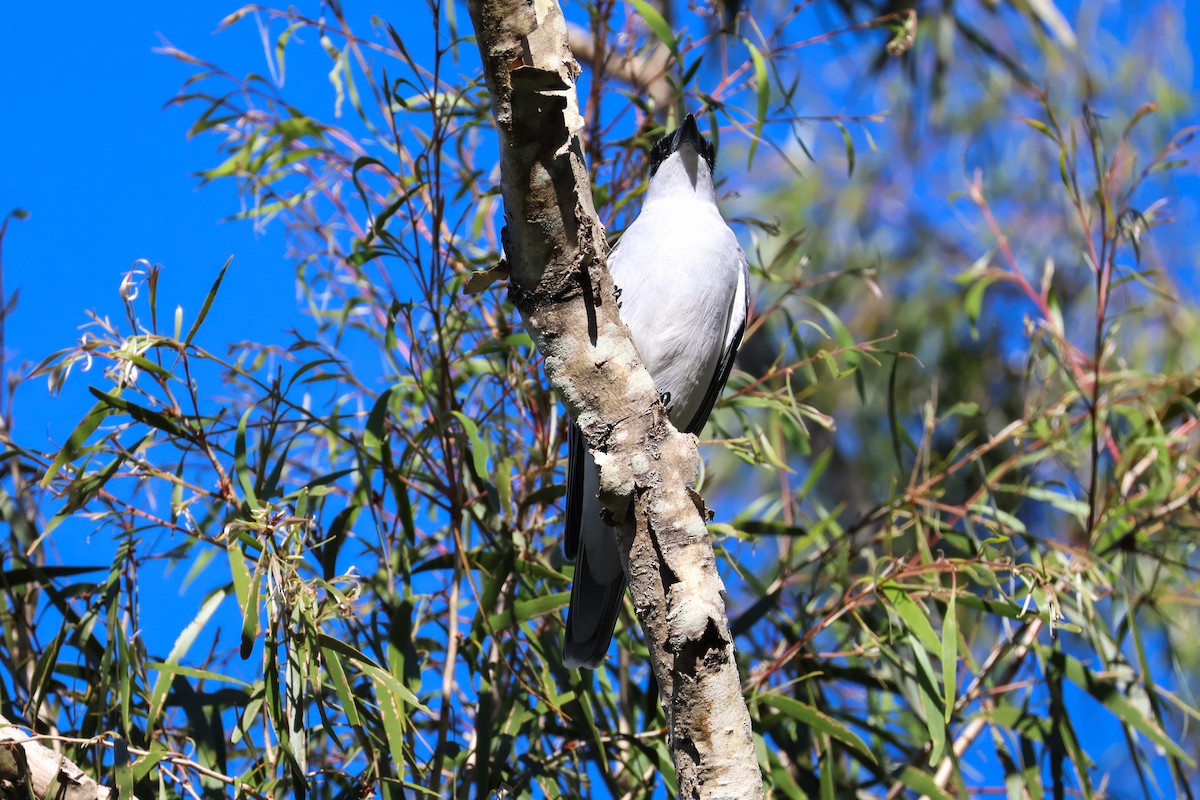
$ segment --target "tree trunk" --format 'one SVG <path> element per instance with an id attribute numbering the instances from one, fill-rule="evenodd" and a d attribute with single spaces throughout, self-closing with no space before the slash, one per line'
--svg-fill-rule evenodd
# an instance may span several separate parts
<path id="1" fill-rule="evenodd" d="M 668 722 L 672 752 L 682 798 L 761 798 L 763 794 L 747 707 L 743 696 L 702 499 L 687 485 L 696 478 L 699 461 L 695 438 L 675 431 L 619 315 L 605 261 L 605 235 L 593 205 L 580 135 L 583 125 L 574 88 L 580 70 L 568 47 L 566 23 L 556 0 L 470 0 L 469 6 L 497 124 L 506 226 L 503 239 L 512 279 L 511 297 L 545 360 L 546 375 L 580 427 L 600 469 L 601 502 L 613 520 L 627 521 L 619 541 L 638 617 L 645 633 Z"/>

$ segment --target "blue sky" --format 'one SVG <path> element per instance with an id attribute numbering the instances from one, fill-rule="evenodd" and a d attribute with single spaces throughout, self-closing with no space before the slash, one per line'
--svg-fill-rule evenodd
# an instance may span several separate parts
<path id="1" fill-rule="evenodd" d="M 179 302 L 190 319 L 226 258 L 235 256 L 212 321 L 211 343 L 247 338 L 276 341 L 285 327 L 304 323 L 296 312 L 294 274 L 278 231 L 255 234 L 250 224 L 219 222 L 240 208 L 232 183 L 201 187 L 193 173 L 214 164 L 214 140 L 186 141 L 194 110 L 162 107 L 190 73 L 182 63 L 152 52 L 163 35 L 182 48 L 209 54 L 234 68 L 259 68 L 263 57 L 249 25 L 213 37 L 217 21 L 231 8 L 208 3 L 77 4 L 66 13 L 54 4 L 21 4 L 10 10 L 5 28 L 0 102 L 9 121 L 0 132 L 0 146 L 11 156 L 0 184 L 0 214 L 20 206 L 32 214 L 28 221 L 11 223 L 4 248 L 5 290 L 20 290 L 20 301 L 7 324 L 9 369 L 74 342 L 86 308 L 119 314 L 118 286 L 122 275 L 140 258 L 165 265 L 163 292 L 171 306 Z M 45 424 L 49 431 L 63 432 L 62 409 L 21 406 L 18 394 L 18 422 L 27 441 Z"/>

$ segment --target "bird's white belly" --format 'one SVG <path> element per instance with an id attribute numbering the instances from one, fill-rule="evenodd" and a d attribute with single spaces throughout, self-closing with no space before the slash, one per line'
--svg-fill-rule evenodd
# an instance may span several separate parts
<path id="1" fill-rule="evenodd" d="M 736 238 L 715 209 L 709 226 L 671 224 L 673 220 L 643 213 L 625 235 L 635 234 L 638 246 L 622 254 L 620 246 L 611 262 L 614 283 L 621 289 L 621 316 L 630 329 L 637 349 L 661 393 L 670 393 L 671 420 L 678 428 L 689 424 L 704 397 L 724 348 L 741 268 Z"/>

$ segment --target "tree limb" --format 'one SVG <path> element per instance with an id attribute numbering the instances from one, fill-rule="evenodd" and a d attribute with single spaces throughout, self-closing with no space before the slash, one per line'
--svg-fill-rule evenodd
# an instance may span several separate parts
<path id="1" fill-rule="evenodd" d="M 675 431 L 619 315 L 605 261 L 605 234 L 594 209 L 580 135 L 583 125 L 574 88 L 580 69 L 568 48 L 566 23 L 556 0 L 470 0 L 469 7 L 492 99 L 499 140 L 502 190 L 506 209 L 505 252 L 512 274 L 511 297 L 545 360 L 546 375 L 580 427 L 600 471 L 601 501 L 611 519 L 625 523 L 619 540 L 637 615 L 645 633 L 660 688 L 682 798 L 762 798 L 762 783 L 739 677 L 702 501 L 687 485 L 696 478 L 699 461 L 695 438 Z"/>
<path id="2" fill-rule="evenodd" d="M 114 795 L 110 789 L 99 784 L 75 764 L 53 750 L 33 740 L 32 736 L 13 725 L 0 715 L 0 797 L 25 797 L 28 786 L 35 798 L 54 797 L 63 800 L 106 800 Z"/>

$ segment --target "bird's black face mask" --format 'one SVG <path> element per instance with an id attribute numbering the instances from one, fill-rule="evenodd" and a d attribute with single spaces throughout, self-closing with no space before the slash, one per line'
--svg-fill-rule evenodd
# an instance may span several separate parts
<path id="1" fill-rule="evenodd" d="M 700 134 L 693 114 L 688 114 L 680 126 L 660 139 L 653 145 L 650 155 L 650 176 L 654 175 L 661 164 L 673 153 L 678 152 L 684 143 L 690 144 L 695 153 L 706 161 L 711 173 L 715 167 L 715 152 L 713 146 Z M 694 186 L 696 178 L 695 172 L 696 164 L 694 160 L 685 159 L 685 165 Z"/>

